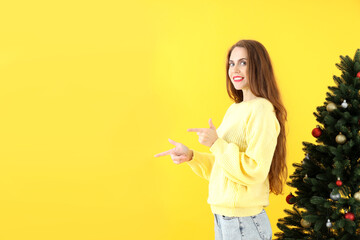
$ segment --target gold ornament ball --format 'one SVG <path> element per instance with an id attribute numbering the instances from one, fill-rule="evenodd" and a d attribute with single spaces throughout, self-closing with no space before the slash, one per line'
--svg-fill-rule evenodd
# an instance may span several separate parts
<path id="1" fill-rule="evenodd" d="M 336 142 L 339 144 L 344 144 L 346 142 L 346 138 L 341 132 L 340 134 L 336 136 Z"/>
<path id="2" fill-rule="evenodd" d="M 301 219 L 300 224 L 301 222 L 301 226 L 303 226 L 305 228 L 309 228 L 311 225 L 312 224 L 304 219 Z"/>
<path id="3" fill-rule="evenodd" d="M 335 105 L 333 102 L 329 102 L 329 103 L 326 107 L 327 111 L 330 112 L 336 109 L 337 109 L 336 103 Z"/>
<path id="4" fill-rule="evenodd" d="M 356 192 L 353 197 L 356 199 L 354 200 L 360 201 L 360 192 Z"/>

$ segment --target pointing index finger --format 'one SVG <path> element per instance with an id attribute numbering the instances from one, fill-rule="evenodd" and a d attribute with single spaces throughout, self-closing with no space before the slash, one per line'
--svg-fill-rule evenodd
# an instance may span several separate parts
<path id="1" fill-rule="evenodd" d="M 191 132 L 202 132 L 203 129 L 201 128 L 190 128 L 186 131 Z"/>
<path id="2" fill-rule="evenodd" d="M 168 155 L 171 153 L 171 150 L 166 151 L 161 153 L 159 153 L 153 156 L 156 157 Z"/>

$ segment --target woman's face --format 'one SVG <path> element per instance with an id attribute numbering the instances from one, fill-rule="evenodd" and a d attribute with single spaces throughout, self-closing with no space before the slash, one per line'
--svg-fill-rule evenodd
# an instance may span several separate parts
<path id="1" fill-rule="evenodd" d="M 232 51 L 230 55 L 229 61 L 229 65 L 228 74 L 235 89 L 238 90 L 248 90 L 249 88 L 249 82 L 247 76 L 247 51 L 245 48 L 241 47 L 235 47 Z"/>

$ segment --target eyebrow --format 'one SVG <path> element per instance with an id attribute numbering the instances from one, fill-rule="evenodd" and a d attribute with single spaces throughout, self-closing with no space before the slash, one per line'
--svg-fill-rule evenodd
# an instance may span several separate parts
<path id="1" fill-rule="evenodd" d="M 247 60 L 246 58 L 242 58 L 237 61 L 239 61 L 244 59 Z M 229 60 L 229 62 L 232 61 L 230 62 L 235 62 L 233 60 Z"/>

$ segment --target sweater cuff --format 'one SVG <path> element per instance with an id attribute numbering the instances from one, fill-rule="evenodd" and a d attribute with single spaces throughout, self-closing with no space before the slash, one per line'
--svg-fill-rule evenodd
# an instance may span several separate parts
<path id="1" fill-rule="evenodd" d="M 222 152 L 222 149 L 225 149 L 227 144 L 228 144 L 225 140 L 219 137 L 213 144 L 210 148 L 210 150 L 214 155 L 218 154 Z"/>
<path id="2" fill-rule="evenodd" d="M 200 162 L 199 161 L 197 152 L 195 150 L 191 150 L 193 151 L 193 156 L 191 160 L 186 162 L 190 167 L 194 167 L 199 165 Z"/>

